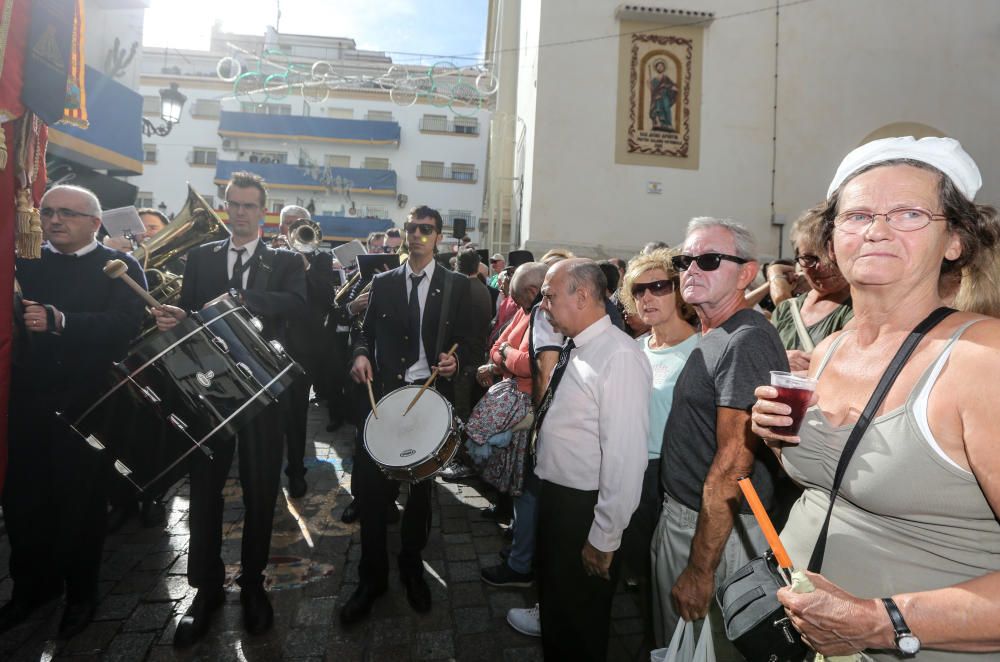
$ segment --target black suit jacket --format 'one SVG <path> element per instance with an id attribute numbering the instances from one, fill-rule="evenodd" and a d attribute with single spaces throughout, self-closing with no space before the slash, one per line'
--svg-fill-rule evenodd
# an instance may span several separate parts
<path id="1" fill-rule="evenodd" d="M 404 265 L 390 271 L 378 274 L 373 279 L 368 306 L 361 329 L 354 340 L 353 356 L 364 355 L 372 362 L 379 397 L 403 385 L 406 369 L 406 344 L 408 304 Z M 436 265 L 422 316 L 422 338 L 426 355 L 432 368 L 436 365 L 439 352 L 447 352 L 453 343 L 458 343 L 457 355 L 460 366 L 472 360 L 466 340 L 469 334 L 467 315 L 463 314 L 468 299 L 469 285 L 468 278 Z M 450 399 L 454 394 L 449 379 L 439 378 L 436 382 L 438 389 Z M 451 298 L 447 310 L 442 310 L 446 278 L 451 280 Z M 439 343 L 438 334 L 441 315 L 444 315 L 444 337 Z"/>
<path id="2" fill-rule="evenodd" d="M 246 306 L 253 314 L 261 316 L 264 326 L 263 335 L 267 338 L 285 341 L 287 320 L 304 316 L 306 309 L 306 281 L 304 267 L 298 254 L 287 250 L 270 248 L 260 240 L 250 262 L 247 288 L 242 292 Z M 198 311 L 209 301 L 228 291 L 229 275 L 227 265 L 227 255 L 230 239 L 206 244 L 190 251 L 184 272 L 179 306 L 189 311 Z"/>

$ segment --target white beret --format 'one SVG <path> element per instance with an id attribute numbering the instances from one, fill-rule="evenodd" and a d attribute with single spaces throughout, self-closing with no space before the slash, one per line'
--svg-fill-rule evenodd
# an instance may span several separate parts
<path id="1" fill-rule="evenodd" d="M 927 137 L 916 140 L 911 136 L 880 139 L 867 143 L 853 150 L 844 158 L 828 188 L 827 198 L 829 199 L 842 183 L 859 170 L 867 166 L 894 159 L 910 159 L 928 164 L 943 172 L 966 198 L 972 201 L 983 184 L 980 172 L 972 157 L 964 150 L 958 141 L 951 138 Z"/>

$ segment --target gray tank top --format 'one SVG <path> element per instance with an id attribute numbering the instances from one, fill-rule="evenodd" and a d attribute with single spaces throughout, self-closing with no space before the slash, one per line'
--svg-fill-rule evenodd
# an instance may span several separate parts
<path id="1" fill-rule="evenodd" d="M 937 446 L 922 433 L 914 411 L 920 394 L 937 375 L 935 359 L 925 371 L 902 406 L 873 419 L 850 462 L 832 514 L 822 574 L 859 598 L 873 598 L 946 587 L 1000 570 L 1000 526 L 975 477 L 942 456 Z M 783 449 L 782 460 L 788 474 L 805 488 L 780 536 L 797 568 L 806 568 L 827 510 L 835 470 L 853 425 L 831 426 L 817 406 L 808 409 L 800 432 L 801 444 Z M 952 662 L 1000 658 L 997 653 L 950 653 L 925 649 L 916 657 L 922 662 Z M 820 364 L 818 377 L 847 333 L 833 343 Z M 962 333 L 974 322 L 968 322 L 954 333 L 941 355 L 948 353 Z M 894 654 L 870 654 L 875 660 L 899 660 Z"/>

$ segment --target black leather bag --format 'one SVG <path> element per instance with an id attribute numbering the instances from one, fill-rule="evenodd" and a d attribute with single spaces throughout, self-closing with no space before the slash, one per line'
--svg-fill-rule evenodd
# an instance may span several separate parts
<path id="1" fill-rule="evenodd" d="M 763 556 L 755 558 L 724 580 L 715 594 L 722 613 L 727 637 L 749 662 L 800 662 L 809 651 L 790 622 L 776 596 L 777 590 L 786 584 L 772 553 L 768 552 Z M 914 329 L 901 346 L 887 368 L 849 437 L 837 466 L 831 491 L 830 504 L 807 569 L 819 574 L 822 564 L 829 525 L 835 501 L 849 462 L 863 435 L 902 368 L 924 335 L 955 310 L 943 307 L 935 310 Z"/>

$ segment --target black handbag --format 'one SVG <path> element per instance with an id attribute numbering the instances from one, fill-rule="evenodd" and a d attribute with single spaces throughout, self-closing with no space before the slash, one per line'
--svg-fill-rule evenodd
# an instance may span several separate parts
<path id="1" fill-rule="evenodd" d="M 793 627 L 776 595 L 778 589 L 787 584 L 772 554 L 768 552 L 752 560 L 724 580 L 715 594 L 721 610 L 727 637 L 749 662 L 800 662 L 809 651 L 797 630 Z M 807 568 L 816 574 L 821 571 L 829 526 L 835 501 L 849 462 L 870 423 L 902 368 L 924 335 L 955 310 L 943 307 L 935 310 L 910 333 L 890 363 L 848 438 L 837 466 L 831 491 L 830 504 Z"/>

